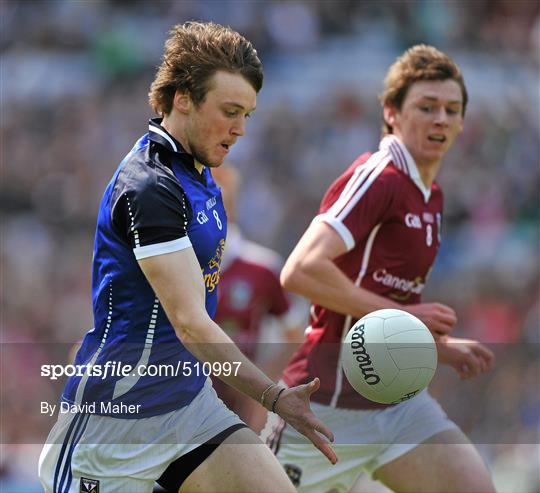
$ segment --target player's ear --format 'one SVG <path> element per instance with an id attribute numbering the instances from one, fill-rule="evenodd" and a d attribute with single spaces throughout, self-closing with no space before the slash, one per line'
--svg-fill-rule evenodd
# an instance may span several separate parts
<path id="1" fill-rule="evenodd" d="M 383 114 L 384 122 L 389 126 L 393 128 L 395 125 L 398 111 L 394 106 L 387 104 L 385 104 L 383 108 Z"/>
<path id="2" fill-rule="evenodd" d="M 176 109 L 181 113 L 185 114 L 189 113 L 193 105 L 191 98 L 187 93 L 177 90 L 174 97 L 173 104 L 174 108 Z"/>

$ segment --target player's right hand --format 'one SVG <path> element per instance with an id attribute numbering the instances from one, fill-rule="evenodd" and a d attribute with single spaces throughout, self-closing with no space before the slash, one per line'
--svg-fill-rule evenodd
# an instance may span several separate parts
<path id="1" fill-rule="evenodd" d="M 334 465 L 338 460 L 336 454 L 324 436 L 332 443 L 334 440 L 334 436 L 331 430 L 321 421 L 315 416 L 310 407 L 310 397 L 320 386 L 320 380 L 316 378 L 311 382 L 284 390 L 281 395 L 275 407 L 275 412 L 281 416 L 286 422 L 292 426 L 300 433 L 307 437 L 328 459 Z"/>
<path id="2" fill-rule="evenodd" d="M 456 312 L 449 306 L 439 303 L 421 303 L 419 304 L 407 305 L 404 309 L 424 322 L 431 332 L 436 340 L 441 336 L 449 334 L 457 322 Z"/>
<path id="3" fill-rule="evenodd" d="M 490 371 L 493 367 L 494 363 L 494 354 L 489 348 L 475 340 L 449 337 L 442 337 L 437 343 L 439 357 L 439 361 L 454 368 L 462 380 L 469 379 Z"/>

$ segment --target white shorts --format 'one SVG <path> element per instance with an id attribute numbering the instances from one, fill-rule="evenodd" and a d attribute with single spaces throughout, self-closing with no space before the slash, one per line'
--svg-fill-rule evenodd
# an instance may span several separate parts
<path id="1" fill-rule="evenodd" d="M 122 419 L 91 414 L 70 413 L 60 414 L 56 424 L 51 431 L 41 453 L 39 461 L 39 478 L 46 493 L 74 493 L 98 491 L 102 493 L 151 493 L 155 482 L 163 473 L 170 463 L 208 441 L 229 427 L 242 423 L 238 416 L 228 409 L 218 397 L 207 378 L 207 383 L 190 404 L 178 410 L 165 414 L 143 419 Z"/>
<path id="2" fill-rule="evenodd" d="M 335 440 L 333 447 L 340 461 L 335 465 L 331 465 L 325 457 L 299 433 L 274 414 L 270 414 L 265 428 L 260 437 L 271 447 L 290 478 L 297 487 L 299 492 L 324 493 L 333 490 L 340 492 L 348 492 L 362 471 L 371 475 L 383 465 L 395 459 L 436 434 L 457 427 L 448 417 L 436 400 L 431 397 L 426 390 L 415 397 L 398 405 L 378 410 L 359 410 L 339 409 L 315 403 L 311 403 L 312 411 L 334 432 Z"/>

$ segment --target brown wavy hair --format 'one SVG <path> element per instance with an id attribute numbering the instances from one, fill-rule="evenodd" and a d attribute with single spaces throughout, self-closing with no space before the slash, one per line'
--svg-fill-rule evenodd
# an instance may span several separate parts
<path id="1" fill-rule="evenodd" d="M 464 116 L 468 100 L 468 95 L 464 80 L 459 66 L 447 55 L 432 46 L 420 44 L 410 48 L 401 55 L 389 68 L 384 81 L 384 89 L 380 97 L 380 101 L 383 106 L 388 105 L 400 110 L 410 87 L 417 81 L 455 80 L 460 86 L 462 93 L 462 116 Z M 384 121 L 382 130 L 384 134 L 392 134 L 393 128 Z"/>
<path id="2" fill-rule="evenodd" d="M 221 70 L 242 75 L 258 93 L 262 87 L 263 79 L 262 65 L 252 44 L 241 35 L 228 27 L 213 23 L 187 22 L 173 27 L 166 42 L 163 57 L 149 92 L 149 103 L 155 112 L 160 115 L 168 114 L 172 111 L 173 100 L 177 90 L 187 93 L 196 106 L 203 102 L 207 93 L 211 88 L 210 81 L 216 71 Z"/>

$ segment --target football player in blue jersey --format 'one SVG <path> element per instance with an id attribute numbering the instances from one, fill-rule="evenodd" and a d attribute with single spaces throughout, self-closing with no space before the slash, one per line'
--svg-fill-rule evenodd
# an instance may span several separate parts
<path id="1" fill-rule="evenodd" d="M 310 412 L 309 397 L 319 386 L 318 380 L 290 389 L 279 387 L 247 359 L 212 319 L 216 308 L 220 263 L 226 239 L 226 218 L 220 192 L 208 168 L 219 166 L 238 138 L 244 135 L 246 120 L 254 109 L 263 78 L 262 66 L 251 43 L 233 30 L 211 23 L 192 22 L 174 27 L 166 43 L 163 59 L 149 93 L 150 104 L 160 117 L 150 121 L 149 129 L 122 161 L 104 193 L 98 216 L 93 263 L 93 286 L 94 328 L 86 334 L 74 362 L 81 371 L 68 379 L 61 400 L 61 413 L 44 446 L 39 463 L 39 476 L 46 492 L 151 492 L 156 480 L 169 491 L 294 492 L 294 488 L 270 450 L 217 397 L 207 375 L 215 376 L 255 399 L 307 436 L 333 463 L 337 460 L 326 438 L 333 440 L 332 432 Z"/>

